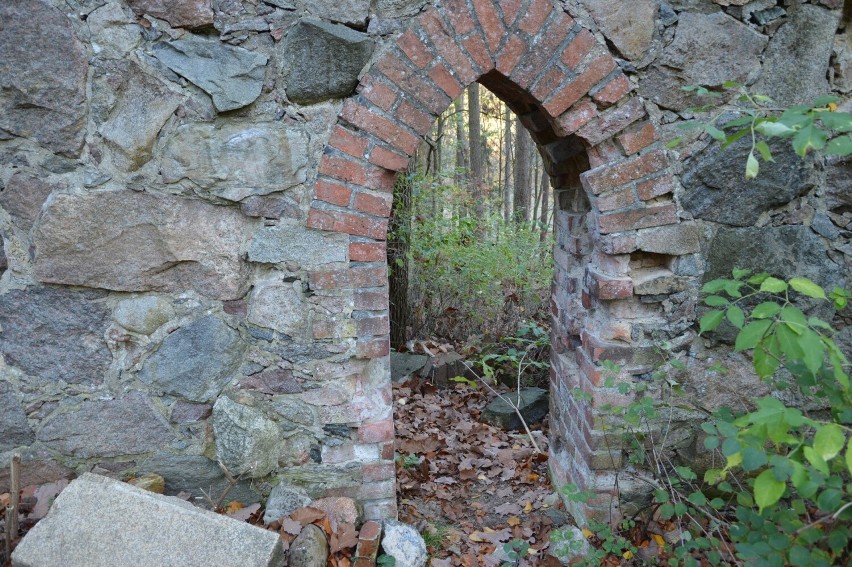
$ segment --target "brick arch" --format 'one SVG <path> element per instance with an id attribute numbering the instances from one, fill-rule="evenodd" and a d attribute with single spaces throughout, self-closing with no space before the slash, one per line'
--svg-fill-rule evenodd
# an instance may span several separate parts
<path id="1" fill-rule="evenodd" d="M 608 512 L 613 500 L 612 473 L 620 468 L 620 451 L 610 453 L 596 425 L 596 406 L 627 401 L 613 389 L 603 387 L 599 363 L 606 358 L 623 365 L 623 378 L 649 371 L 653 358 L 648 329 L 668 325 L 670 318 L 662 310 L 660 296 L 695 287 L 694 281 L 677 273 L 678 257 L 697 252 L 693 225 L 679 222 L 673 191 L 675 182 L 664 151 L 657 146 L 655 128 L 639 98 L 632 95 L 630 82 L 604 46 L 587 30 L 548 0 L 444 0 L 439 7 L 427 7 L 378 57 L 361 80 L 355 94 L 345 101 L 320 162 L 308 227 L 350 235 L 349 269 L 334 285 L 352 290 L 355 307 L 357 358 L 382 359 L 389 353 L 385 243 L 395 175 L 402 171 L 439 114 L 475 80 L 505 100 L 530 132 L 544 159 L 557 200 L 553 317 L 551 469 L 557 483 L 574 482 L 603 496 L 592 507 L 574 512 Z M 588 402 L 573 398 L 575 387 L 591 394 Z M 390 400 L 388 375 L 383 398 Z"/>

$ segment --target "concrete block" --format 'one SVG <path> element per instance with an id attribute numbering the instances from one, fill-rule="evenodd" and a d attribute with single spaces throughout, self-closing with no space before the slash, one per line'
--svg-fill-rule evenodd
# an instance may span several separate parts
<path id="1" fill-rule="evenodd" d="M 12 555 L 12 567 L 129 567 L 142 565 L 180 567 L 205 566 L 280 567 L 284 562 L 284 555 L 278 534 L 215 513 L 197 508 L 178 498 L 154 494 L 122 482 L 88 473 L 73 481 L 56 499 L 48 515 L 35 526 L 20 543 Z"/>

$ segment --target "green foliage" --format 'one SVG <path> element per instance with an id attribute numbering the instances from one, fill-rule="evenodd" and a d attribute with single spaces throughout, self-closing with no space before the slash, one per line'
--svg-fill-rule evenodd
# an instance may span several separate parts
<path id="1" fill-rule="evenodd" d="M 378 567 L 395 567 L 396 563 L 396 558 L 393 556 L 383 554 L 379 555 L 376 562 Z"/>
<path id="2" fill-rule="evenodd" d="M 512 567 L 518 564 L 518 562 L 526 556 L 531 545 L 526 541 L 518 539 L 514 539 L 503 544 L 503 550 L 506 554 L 512 563 L 504 562 L 501 567 Z"/>
<path id="3" fill-rule="evenodd" d="M 505 337 L 498 343 L 492 346 L 492 352 L 488 352 L 482 355 L 478 361 L 482 372 L 482 377 L 486 382 L 494 384 L 503 376 L 509 378 L 508 383 L 520 387 L 526 379 L 532 383 L 536 375 L 543 376 L 545 381 L 548 379 L 547 374 L 550 366 L 549 359 L 550 335 L 545 328 L 533 321 L 522 321 L 514 335 Z"/>
<path id="4" fill-rule="evenodd" d="M 693 110 L 698 113 L 713 111 L 713 117 L 709 121 L 695 120 L 682 124 L 683 129 L 699 131 L 705 133 L 725 147 L 746 136 L 751 138 L 751 148 L 745 166 L 745 179 L 754 179 L 759 174 L 760 162 L 775 162 L 767 141 L 777 138 L 790 140 L 793 149 L 801 158 L 813 151 L 821 151 L 827 155 L 848 156 L 852 154 L 852 114 L 836 111 L 840 98 L 836 96 L 824 96 L 815 100 L 809 105 L 799 105 L 786 108 L 777 108 L 769 97 L 751 93 L 743 86 L 733 82 L 726 82 L 721 92 L 694 85 L 682 88 L 703 97 L 718 98 L 734 93 L 734 104 L 715 107 L 712 103 Z M 672 147 L 682 142 L 684 138 L 677 138 L 668 144 Z M 728 119 L 731 112 L 739 114 L 738 118 Z"/>

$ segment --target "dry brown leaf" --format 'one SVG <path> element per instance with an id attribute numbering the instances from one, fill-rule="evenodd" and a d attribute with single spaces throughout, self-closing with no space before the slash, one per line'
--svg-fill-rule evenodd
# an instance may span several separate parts
<path id="1" fill-rule="evenodd" d="M 302 526 L 313 523 L 325 517 L 325 512 L 311 507 L 301 507 L 289 515 L 291 519 L 301 524 Z"/>
<path id="2" fill-rule="evenodd" d="M 239 521 L 247 521 L 253 514 L 259 510 L 261 506 L 258 502 L 247 507 L 242 507 L 236 510 L 227 512 L 227 516 L 235 519 Z"/>
<path id="3" fill-rule="evenodd" d="M 281 526 L 280 531 L 294 536 L 298 535 L 303 527 L 301 523 L 292 519 L 288 517 L 285 517 L 280 520 Z"/>

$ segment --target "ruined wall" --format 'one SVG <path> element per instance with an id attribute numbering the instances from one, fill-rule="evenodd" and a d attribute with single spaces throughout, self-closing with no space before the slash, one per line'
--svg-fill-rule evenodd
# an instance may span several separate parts
<path id="1" fill-rule="evenodd" d="M 839 2 L 718 1 L 584 0 L 562 2 L 446 0 L 435 9 L 418 0 L 285 1 L 281 0 L 22 1 L 0 5 L 0 397 L 0 467 L 14 449 L 23 449 L 30 478 L 50 478 L 71 468 L 116 474 L 153 471 L 165 475 L 169 492 L 224 486 L 216 459 L 244 478 L 233 497 L 253 502 L 279 481 L 305 486 L 313 496 L 344 494 L 360 498 L 369 517 L 394 514 L 393 435 L 387 356 L 387 297 L 384 243 L 392 182 L 430 123 L 464 85 L 479 79 L 518 111 L 546 158 L 559 204 L 554 295 L 553 469 L 556 477 L 606 492 L 621 456 L 605 451 L 596 428 L 595 404 L 622 399 L 599 385 L 599 361 L 611 357 L 640 378 L 653 364 L 653 342 L 664 339 L 689 352 L 697 389 L 711 407 L 727 393 L 705 368 L 715 355 L 694 339 L 697 286 L 737 265 L 808 276 L 823 284 L 842 284 L 850 275 L 852 206 L 848 164 L 787 159 L 749 183 L 742 181 L 743 151 L 719 152 L 704 139 L 670 153 L 661 149 L 691 105 L 679 86 L 743 80 L 788 104 L 826 91 L 849 92 L 850 37 L 843 33 Z M 590 405 L 570 398 L 574 386 L 594 392 Z"/>

